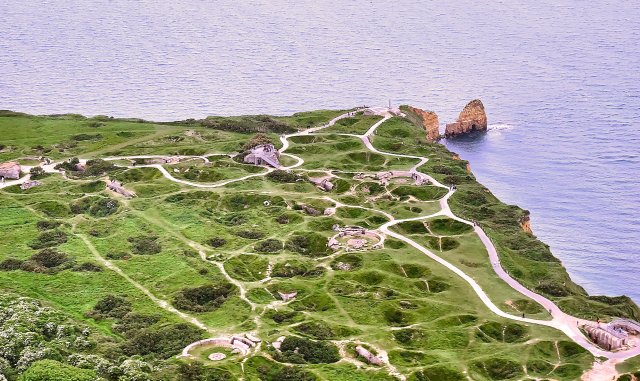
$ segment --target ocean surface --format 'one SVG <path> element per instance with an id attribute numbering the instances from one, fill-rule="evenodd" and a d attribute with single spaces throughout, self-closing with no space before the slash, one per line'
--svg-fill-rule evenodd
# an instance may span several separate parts
<path id="1" fill-rule="evenodd" d="M 484 102 L 491 127 L 485 136 L 445 143 L 469 161 L 477 177 L 505 202 L 515 203 L 531 211 L 534 232 L 553 249 L 573 278 L 592 294 L 628 294 L 640 303 L 640 58 L 640 1 L 597 1 L 527 0 L 438 2 L 432 1 L 325 0 L 267 1 L 195 0 L 153 1 L 97 0 L 77 1 L 57 0 L 35 1 L 2 0 L 0 8 L 0 108 L 43 114 L 76 112 L 88 115 L 102 114 L 164 121 L 203 116 L 260 113 L 283 114 L 318 108 L 346 108 L 359 105 L 411 104 L 438 112 L 442 124 L 454 120 L 467 101 L 478 97 Z"/>

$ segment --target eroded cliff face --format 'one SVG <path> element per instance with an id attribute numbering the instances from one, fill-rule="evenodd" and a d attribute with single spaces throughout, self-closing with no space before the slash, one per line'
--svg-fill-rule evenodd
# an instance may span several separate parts
<path id="1" fill-rule="evenodd" d="M 483 103 L 479 99 L 475 99 L 466 105 L 460 114 L 456 122 L 452 123 L 446 125 L 445 133 L 445 137 L 453 137 L 469 133 L 475 131 L 487 131 L 487 119 Z"/>
<path id="2" fill-rule="evenodd" d="M 440 137 L 439 126 L 439 121 L 438 117 L 436 113 L 432 111 L 426 111 L 412 106 L 408 106 L 407 109 L 409 118 L 413 120 L 413 122 L 420 125 L 424 128 L 426 135 L 428 141 L 433 142 L 437 141 Z"/>
<path id="3" fill-rule="evenodd" d="M 530 216 L 528 215 L 526 215 L 521 217 L 519 222 L 521 227 L 522 227 L 523 231 L 529 234 L 533 234 L 531 226 Z"/>

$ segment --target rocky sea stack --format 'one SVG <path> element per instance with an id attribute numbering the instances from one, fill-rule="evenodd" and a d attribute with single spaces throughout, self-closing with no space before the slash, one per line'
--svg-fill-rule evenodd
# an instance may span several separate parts
<path id="1" fill-rule="evenodd" d="M 487 131 L 487 118 L 483 104 L 478 98 L 468 103 L 461 112 L 456 122 L 452 123 L 446 125 L 445 133 L 445 137 L 450 138 L 470 133 L 476 131 Z"/>

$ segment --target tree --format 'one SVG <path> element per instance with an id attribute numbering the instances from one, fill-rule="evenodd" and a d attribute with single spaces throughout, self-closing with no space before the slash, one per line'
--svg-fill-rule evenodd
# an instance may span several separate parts
<path id="1" fill-rule="evenodd" d="M 46 173 L 42 167 L 36 166 L 37 167 L 32 167 L 30 170 L 31 178 L 34 179 L 38 179 L 43 177 L 47 174 Z"/>

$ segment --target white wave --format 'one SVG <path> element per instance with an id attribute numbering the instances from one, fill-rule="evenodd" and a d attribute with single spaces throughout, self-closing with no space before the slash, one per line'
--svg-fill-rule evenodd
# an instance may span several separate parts
<path id="1" fill-rule="evenodd" d="M 514 127 L 512 125 L 506 124 L 502 124 L 498 123 L 500 124 L 489 124 L 487 130 L 490 131 L 505 131 L 512 130 Z"/>

